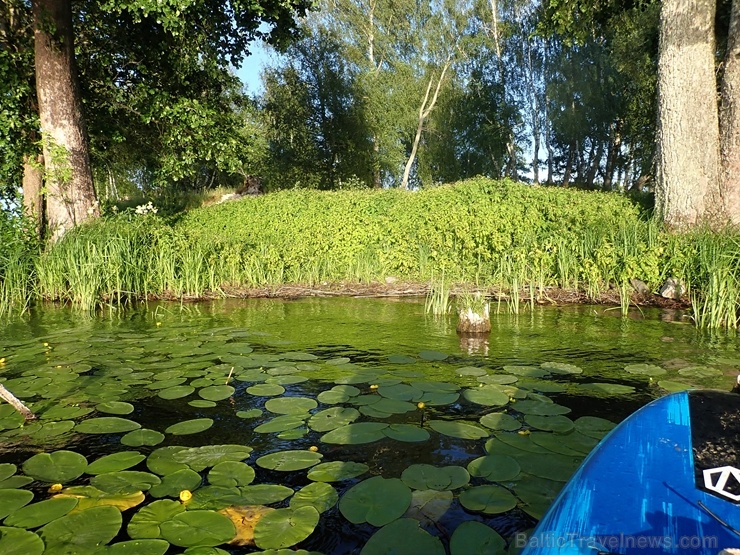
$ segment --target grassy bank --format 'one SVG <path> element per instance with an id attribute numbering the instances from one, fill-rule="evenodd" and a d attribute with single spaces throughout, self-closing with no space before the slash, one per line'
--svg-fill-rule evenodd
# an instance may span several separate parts
<path id="1" fill-rule="evenodd" d="M 12 263 L 0 268 L 3 278 L 2 301 L 7 307 L 38 299 L 61 300 L 89 310 L 102 302 L 120 302 L 148 295 L 199 296 L 228 289 L 292 283 L 309 285 L 322 282 L 374 282 L 391 275 L 401 280 L 432 282 L 444 275 L 447 282 L 463 282 L 510 291 L 514 299 L 521 290 L 540 296 L 549 287 L 582 290 L 593 299 L 609 287 L 620 290 L 625 307 L 631 293 L 630 278 L 642 279 L 654 291 L 668 276 L 683 280 L 694 303 L 698 325 L 736 327 L 740 254 L 737 235 L 707 233 L 669 234 L 653 221 L 641 216 L 639 209 L 625 197 L 613 194 L 528 186 L 477 178 L 460 184 L 411 193 L 397 190 L 325 192 L 291 190 L 193 210 L 172 219 L 129 212 L 74 231 L 45 253 L 26 256 L 33 266 L 22 279 Z"/>

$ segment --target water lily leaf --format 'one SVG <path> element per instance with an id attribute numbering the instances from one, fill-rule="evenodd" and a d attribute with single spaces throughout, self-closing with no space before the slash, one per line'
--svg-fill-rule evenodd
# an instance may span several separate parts
<path id="1" fill-rule="evenodd" d="M 198 447 L 189 448 L 176 452 L 172 455 L 173 459 L 177 462 L 185 464 L 197 472 L 225 461 L 241 461 L 248 458 L 253 449 L 247 446 L 225 444 L 223 445 L 209 445 Z M 159 473 L 155 470 L 152 471 Z"/>
<path id="2" fill-rule="evenodd" d="M 43 441 L 53 437 L 59 436 L 69 432 L 75 427 L 75 422 L 69 420 L 58 422 L 43 422 L 40 428 L 27 435 L 31 438 L 38 441 Z"/>
<path id="3" fill-rule="evenodd" d="M 104 456 L 89 464 L 84 473 L 94 475 L 125 470 L 134 466 L 146 459 L 146 456 L 137 451 L 124 451 Z"/>
<path id="4" fill-rule="evenodd" d="M 0 482 L 12 476 L 17 472 L 17 468 L 15 464 L 9 463 L 2 463 L 0 466 Z"/>
<path id="5" fill-rule="evenodd" d="M 319 463 L 323 457 L 321 453 L 305 450 L 286 450 L 262 456 L 256 462 L 258 466 L 271 470 L 282 471 L 292 471 L 304 469 L 315 465 Z"/>
<path id="6" fill-rule="evenodd" d="M 318 394 L 317 399 L 320 403 L 330 405 L 343 403 L 349 400 L 350 396 L 340 391 L 331 390 L 327 390 L 322 392 Z"/>
<path id="7" fill-rule="evenodd" d="M 148 492 L 151 495 L 156 498 L 167 497 L 177 497 L 181 491 L 185 490 L 192 491 L 196 490 L 201 484 L 202 478 L 198 473 L 189 468 L 185 468 L 164 476 L 159 484 L 152 485 Z"/>
<path id="8" fill-rule="evenodd" d="M 467 470 L 459 466 L 453 466 L 437 467 L 427 464 L 415 464 L 406 468 L 403 472 L 401 476 L 402 481 L 409 487 L 419 490 L 423 490 L 430 489 L 439 491 L 456 489 L 468 483 L 470 477 Z"/>
<path id="9" fill-rule="evenodd" d="M 484 406 L 505 406 L 509 401 L 509 395 L 505 392 L 495 386 L 488 385 L 490 386 L 484 386 L 473 389 L 467 389 L 463 392 L 463 396 L 469 401 Z"/>
<path id="10" fill-rule="evenodd" d="M 258 384 L 249 387 L 245 390 L 251 395 L 256 396 L 276 396 L 281 395 L 285 392 L 285 388 L 278 384 Z"/>
<path id="11" fill-rule="evenodd" d="M 66 488 L 53 498 L 72 498 L 77 499 L 77 504 L 73 512 L 83 511 L 92 507 L 109 506 L 117 508 L 120 512 L 141 504 L 145 499 L 145 495 L 140 491 L 122 494 L 105 492 L 93 486 L 74 486 Z"/>
<path id="12" fill-rule="evenodd" d="M 79 433 L 93 434 L 114 433 L 119 433 L 128 432 L 140 428 L 140 424 L 131 420 L 125 419 L 118 417 L 100 417 L 88 419 L 79 423 L 75 426 L 75 431 Z"/>
<path id="13" fill-rule="evenodd" d="M 192 493 L 192 497 L 188 500 L 186 505 L 189 510 L 199 509 L 200 510 L 219 510 L 229 506 L 242 505 L 246 503 L 239 489 L 240 488 L 208 485 L 199 488 Z"/>
<path id="14" fill-rule="evenodd" d="M 421 528 L 417 520 L 410 518 L 401 518 L 383 527 L 372 536 L 362 549 L 361 555 L 417 555 L 421 553 L 428 555 L 445 555 L 445 550 L 439 539 L 433 536 Z"/>
<path id="15" fill-rule="evenodd" d="M 339 499 L 339 495 L 332 486 L 324 482 L 314 482 L 305 486 L 293 495 L 290 501 L 290 507 L 294 509 L 305 506 L 312 506 L 320 513 L 327 511 L 336 505 Z"/>
<path id="16" fill-rule="evenodd" d="M 257 485 L 252 485 L 239 488 L 242 496 L 246 503 L 256 505 L 264 505 L 281 502 L 294 494 L 294 490 L 285 486 L 268 484 L 261 484 Z"/>
<path id="17" fill-rule="evenodd" d="M 417 400 L 422 401 L 431 406 L 442 406 L 452 404 L 458 401 L 459 397 L 459 393 L 455 392 L 454 393 L 432 392 L 424 392 L 424 394 Z"/>
<path id="18" fill-rule="evenodd" d="M 532 442 L 528 435 L 524 435 L 505 433 L 500 433 L 496 435 L 495 439 L 486 443 L 485 448 L 489 454 L 509 454 L 512 456 L 518 456 L 523 455 L 522 450 L 526 453 L 545 454 L 549 451 Z M 490 447 L 496 442 L 514 449 L 499 449 L 492 451 Z"/>
<path id="19" fill-rule="evenodd" d="M 508 481 L 519 475 L 520 471 L 520 465 L 514 458 L 506 455 L 495 454 L 478 458 L 469 463 L 467 469 L 471 476 L 482 477 L 494 482 Z"/>
<path id="20" fill-rule="evenodd" d="M 378 395 L 372 394 L 367 394 L 361 395 L 351 398 L 349 402 L 356 406 L 365 406 L 374 404 L 378 402 L 383 398 Z"/>
<path id="21" fill-rule="evenodd" d="M 4 480 L 0 481 L 0 489 L 17 489 L 22 488 L 28 485 L 34 481 L 33 478 L 26 476 L 12 476 Z"/>
<path id="22" fill-rule="evenodd" d="M 162 523 L 170 520 L 187 509 L 179 502 L 171 500 L 157 500 L 141 508 L 132 518 L 127 527 L 127 532 L 130 537 L 135 539 L 146 538 L 157 538 L 161 537 L 161 532 L 160 527 Z"/>
<path id="23" fill-rule="evenodd" d="M 77 504 L 77 499 L 69 498 L 52 498 L 28 505 L 16 510 L 5 519 L 4 524 L 8 526 L 23 528 L 35 528 L 43 525 L 65 515 L 75 508 Z"/>
<path id="24" fill-rule="evenodd" d="M 122 471 L 110 472 L 96 475 L 90 481 L 91 485 L 103 491 L 113 494 L 130 494 L 139 491 L 147 491 L 153 486 L 161 483 L 160 478 L 154 474 L 146 472 L 122 470 Z"/>
<path id="25" fill-rule="evenodd" d="M 620 384 L 608 383 L 586 383 L 584 384 L 579 384 L 578 387 L 579 392 L 591 395 L 605 395 L 609 396 L 614 395 L 622 395 L 634 393 L 636 388 Z"/>
<path id="26" fill-rule="evenodd" d="M 530 414 L 542 416 L 549 416 L 562 415 L 570 413 L 572 409 L 550 402 L 544 402 L 537 400 L 523 400 L 516 403 L 512 406 L 515 410 L 524 414 Z"/>
<path id="27" fill-rule="evenodd" d="M 598 440 L 589 436 L 582 434 L 577 431 L 566 434 L 556 434 L 541 432 L 532 432 L 529 437 L 532 442 L 545 448 L 550 451 L 561 454 L 571 456 L 582 456 L 588 454 L 598 442 Z"/>
<path id="28" fill-rule="evenodd" d="M 0 553 L 7 555 L 41 555 L 45 549 L 44 543 L 38 535 L 32 532 L 18 528 L 7 526 L 0 526 Z"/>
<path id="29" fill-rule="evenodd" d="M 490 413 L 481 417 L 479 421 L 481 424 L 493 430 L 512 431 L 518 430 L 521 426 L 521 423 L 516 418 L 504 413 Z"/>
<path id="30" fill-rule="evenodd" d="M 236 536 L 231 540 L 230 545 L 243 546 L 254 546 L 254 528 L 261 518 L 266 514 L 277 509 L 259 505 L 247 505 L 245 506 L 231 506 L 220 510 L 219 513 L 228 517 L 234 525 L 236 530 Z"/>
<path id="31" fill-rule="evenodd" d="M 202 432 L 212 427 L 214 421 L 210 418 L 199 418 L 184 421 L 176 424 L 174 424 L 165 429 L 165 433 L 175 435 L 188 435 Z"/>
<path id="32" fill-rule="evenodd" d="M 164 522 L 160 525 L 161 537 L 174 545 L 181 547 L 202 546 L 214 546 L 231 541 L 236 536 L 236 529 L 231 520 L 226 516 L 210 510 L 190 510 L 176 515 L 170 520 Z"/>
<path id="33" fill-rule="evenodd" d="M 266 379 L 265 383 L 269 384 L 284 385 L 291 385 L 301 383 L 308 381 L 307 377 L 300 375 L 281 375 L 279 376 L 272 376 Z"/>
<path id="34" fill-rule="evenodd" d="M 312 534 L 318 524 L 320 516 L 317 510 L 312 506 L 304 506 L 296 509 L 279 509 L 265 514 L 255 526 L 254 537 L 256 545 L 263 549 L 279 549 L 292 546 L 304 540 Z"/>
<path id="35" fill-rule="evenodd" d="M 519 376 L 533 378 L 540 378 L 549 375 L 548 371 L 540 367 L 534 366 L 506 365 L 502 367 L 505 372 Z"/>
<path id="36" fill-rule="evenodd" d="M 182 377 L 156 381 L 145 386 L 148 389 L 157 390 L 161 390 L 184 384 L 188 378 Z"/>
<path id="37" fill-rule="evenodd" d="M 489 432 L 484 429 L 472 424 L 461 421 L 431 420 L 427 422 L 431 428 L 441 434 L 462 439 L 480 439 L 489 436 Z"/>
<path id="38" fill-rule="evenodd" d="M 431 361 L 443 361 L 447 359 L 448 355 L 444 353 L 436 351 L 427 350 L 425 351 L 421 351 L 418 355 L 422 360 Z"/>
<path id="39" fill-rule="evenodd" d="M 381 396 L 386 398 L 386 400 L 409 401 L 423 394 L 423 391 L 409 384 L 397 383 L 399 384 L 387 385 L 380 385 L 377 391 Z"/>
<path id="40" fill-rule="evenodd" d="M 467 366 L 457 369 L 456 373 L 460 376 L 466 376 L 479 377 L 487 375 L 487 370 L 477 367 Z"/>
<path id="41" fill-rule="evenodd" d="M 466 521 L 457 527 L 450 540 L 450 551 L 451 555 L 467 555 L 471 554 L 482 555 L 505 555 L 506 551 L 506 542 L 497 532 L 488 526 L 480 522 L 472 521 Z"/>
<path id="42" fill-rule="evenodd" d="M 577 366 L 572 364 L 556 362 L 546 362 L 541 364 L 542 368 L 554 374 L 560 374 L 569 375 L 580 374 L 584 371 Z"/>
<path id="43" fill-rule="evenodd" d="M 493 375 L 489 375 L 483 376 L 478 377 L 477 381 L 484 384 L 495 385 L 505 385 L 515 383 L 519 380 L 518 376 L 503 374 L 497 374 Z"/>
<path id="44" fill-rule="evenodd" d="M 668 380 L 661 380 L 657 383 L 661 388 L 669 392 L 675 392 L 687 390 L 694 389 L 694 386 L 685 383 Z"/>
<path id="45" fill-rule="evenodd" d="M 245 411 L 237 411 L 236 416 L 243 419 L 247 419 L 258 418 L 263 414 L 262 410 L 254 408 L 256 409 L 252 409 Z"/>
<path id="46" fill-rule="evenodd" d="M 13 489 L 2 489 L 0 492 L 0 519 L 4 518 L 10 514 L 31 502 L 34 496 L 33 492 L 27 490 Z"/>
<path id="47" fill-rule="evenodd" d="M 610 431 L 615 427 L 614 423 L 603 418 L 584 416 L 575 420 L 574 424 L 577 431 L 584 435 L 597 439 L 601 439 Z"/>
<path id="48" fill-rule="evenodd" d="M 212 401 L 219 401 L 231 397 L 235 391 L 234 386 L 224 385 L 213 385 L 199 390 L 198 394 L 201 398 Z"/>
<path id="49" fill-rule="evenodd" d="M 388 437 L 398 441 L 409 442 L 420 442 L 428 440 L 430 436 L 429 432 L 419 426 L 410 424 L 392 424 L 383 430 L 383 433 Z"/>
<path id="50" fill-rule="evenodd" d="M 390 414 L 402 414 L 416 410 L 417 406 L 413 403 L 395 399 L 383 398 L 379 401 L 371 405 L 372 409 Z M 417 390 L 419 396 L 423 395 L 422 390 Z"/>
<path id="51" fill-rule="evenodd" d="M 452 491 L 438 491 L 431 489 L 421 490 L 413 491 L 411 504 L 409 508 L 403 516 L 416 519 L 424 526 L 433 526 L 445 514 L 452 504 L 453 496 Z"/>
<path id="52" fill-rule="evenodd" d="M 358 524 L 366 522 L 375 526 L 383 526 L 402 516 L 411 504 L 411 490 L 400 479 L 394 478 L 387 479 L 380 476 L 376 476 L 363 481 L 349 489 L 340 500 L 339 508 L 344 517 L 354 524 Z"/>
<path id="53" fill-rule="evenodd" d="M 159 539 L 141 539 L 139 540 L 130 540 L 113 544 L 95 552 L 98 555 L 127 555 L 135 553 L 137 555 L 163 555 L 169 549 L 170 545 L 167 541 Z"/>
<path id="54" fill-rule="evenodd" d="M 625 371 L 630 374 L 647 376 L 652 377 L 658 376 L 666 374 L 667 371 L 659 366 L 647 364 L 633 364 L 625 367 Z"/>
<path id="55" fill-rule="evenodd" d="M 181 398 L 186 397 L 191 394 L 195 391 L 195 387 L 191 385 L 179 385 L 164 389 L 159 391 L 158 396 L 159 397 L 166 400 L 172 400 Z"/>
<path id="56" fill-rule="evenodd" d="M 536 429 L 561 433 L 566 433 L 572 431 L 574 428 L 574 424 L 572 420 L 565 416 L 560 415 L 552 416 L 543 416 L 531 414 L 527 414 L 524 419 L 527 424 Z"/>
<path id="57" fill-rule="evenodd" d="M 256 427 L 254 432 L 261 433 L 266 433 L 281 432 L 303 426 L 306 420 L 310 416 L 307 414 L 303 414 L 299 415 L 284 415 L 276 417 Z"/>
<path id="58" fill-rule="evenodd" d="M 121 437 L 121 444 L 132 447 L 147 446 L 152 446 L 157 445 L 163 441 L 165 437 L 161 432 L 145 428 L 131 431 Z"/>
<path id="59" fill-rule="evenodd" d="M 245 486 L 251 484 L 255 477 L 255 472 L 252 467 L 242 462 L 232 461 L 224 461 L 214 466 L 208 474 L 208 480 L 210 484 L 228 487 Z"/>
<path id="60" fill-rule="evenodd" d="M 286 360 L 299 361 L 311 361 L 319 359 L 317 356 L 309 353 L 301 352 L 287 352 L 282 354 L 282 358 Z"/>
<path id="61" fill-rule="evenodd" d="M 71 451 L 63 450 L 50 453 L 39 453 L 31 457 L 23 463 L 22 467 L 25 474 L 39 481 L 55 483 L 59 482 L 64 483 L 75 479 L 82 475 L 88 465 L 87 459 L 82 455 Z"/>
<path id="62" fill-rule="evenodd" d="M 125 415 L 129 414 L 134 411 L 134 406 L 128 402 L 116 401 L 109 401 L 97 404 L 95 410 L 105 413 L 119 415 Z"/>
<path id="63" fill-rule="evenodd" d="M 350 424 L 360 416 L 360 412 L 353 408 L 337 407 L 333 407 L 321 411 L 313 415 L 308 421 L 308 425 L 313 431 L 322 432 L 327 432 L 346 425 Z"/>
<path id="64" fill-rule="evenodd" d="M 188 405 L 197 408 L 212 408 L 217 406 L 217 402 L 201 399 L 194 399 L 190 401 L 189 400 Z M 211 549 L 211 547 L 207 548 L 201 548 L 203 549 Z"/>
<path id="65" fill-rule="evenodd" d="M 317 407 L 318 405 L 317 401 L 313 399 L 304 397 L 282 397 L 270 399 L 265 403 L 265 409 L 273 413 L 290 415 L 303 414 Z"/>
<path id="66" fill-rule="evenodd" d="M 501 487 L 493 485 L 485 485 L 471 488 L 466 490 L 461 493 L 459 498 L 462 505 L 468 510 L 488 514 L 498 514 L 503 513 L 515 507 L 517 503 L 517 498 L 507 490 Z"/>
<path id="67" fill-rule="evenodd" d="M 355 423 L 335 429 L 322 436 L 321 441 L 325 443 L 336 444 L 359 444 L 370 443 L 385 438 L 384 430 L 389 424 L 376 422 L 362 422 L 360 423 Z"/>
<path id="68" fill-rule="evenodd" d="M 73 553 L 80 554 L 89 553 L 110 542 L 118 533 L 122 524 L 122 516 L 120 511 L 112 506 L 98 506 L 65 515 L 47 524 L 40 529 L 39 533 L 46 546 L 45 553 Z"/>
<path id="69" fill-rule="evenodd" d="M 366 473 L 369 469 L 368 465 L 363 463 L 339 461 L 331 461 L 333 462 L 322 463 L 312 468 L 308 471 L 307 477 L 311 480 L 319 482 L 330 482 L 341 481 L 351 479 Z"/>
<path id="70" fill-rule="evenodd" d="M 580 463 L 582 457 L 572 457 L 551 453 L 547 457 L 535 456 L 523 456 L 517 459 L 523 471 L 534 476 L 556 481 L 566 482 L 575 471 Z"/>
<path id="71" fill-rule="evenodd" d="M 404 355 L 388 355 L 388 361 L 393 364 L 411 364 L 416 362 L 416 358 Z"/>
<path id="72" fill-rule="evenodd" d="M 691 367 L 686 367 L 678 370 L 678 372 L 681 376 L 698 379 L 710 378 L 722 375 L 722 371 L 718 369 L 704 366 L 693 366 Z"/>
<path id="73" fill-rule="evenodd" d="M 523 503 L 520 508 L 534 518 L 541 519 L 542 517 L 549 508 L 562 487 L 563 483 L 526 475 L 514 485 L 514 491 Z"/>
<path id="74" fill-rule="evenodd" d="M 43 420 L 68 420 L 75 419 L 88 414 L 94 410 L 90 407 L 89 407 L 56 405 L 54 405 L 37 415 Z"/>

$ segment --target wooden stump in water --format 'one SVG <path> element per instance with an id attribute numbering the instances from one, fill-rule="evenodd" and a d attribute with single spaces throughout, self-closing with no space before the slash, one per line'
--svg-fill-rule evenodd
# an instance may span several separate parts
<path id="1" fill-rule="evenodd" d="M 469 306 L 458 310 L 459 322 L 458 320 L 457 331 L 460 334 L 488 334 L 491 329 L 488 304 L 486 302 L 480 310 Z"/>
<path id="2" fill-rule="evenodd" d="M 23 415 L 26 420 L 32 420 L 37 419 L 33 412 L 29 409 L 18 399 L 0 383 L 0 397 L 11 405 L 19 412 Z"/>

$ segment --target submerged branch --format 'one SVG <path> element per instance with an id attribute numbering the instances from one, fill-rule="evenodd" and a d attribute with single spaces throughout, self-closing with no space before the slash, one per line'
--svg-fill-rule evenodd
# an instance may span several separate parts
<path id="1" fill-rule="evenodd" d="M 14 407 L 18 412 L 22 414 L 27 421 L 36 419 L 35 414 L 29 409 L 18 399 L 0 383 L 0 397 Z"/>

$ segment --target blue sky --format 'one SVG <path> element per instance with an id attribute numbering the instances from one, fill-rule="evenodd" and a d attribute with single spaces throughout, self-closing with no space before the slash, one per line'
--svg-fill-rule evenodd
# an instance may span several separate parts
<path id="1" fill-rule="evenodd" d="M 236 74 L 241 80 L 244 85 L 246 92 L 251 95 L 257 94 L 262 92 L 262 87 L 260 75 L 262 70 L 271 58 L 275 56 L 274 52 L 260 42 L 256 42 L 252 44 L 252 51 L 250 55 L 245 58 L 240 69 L 236 70 Z"/>

